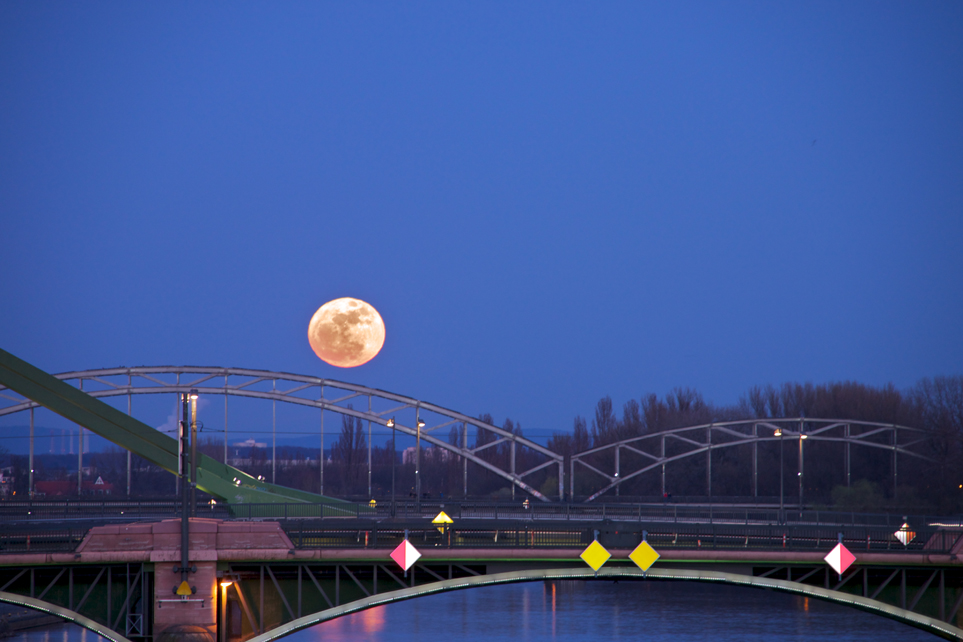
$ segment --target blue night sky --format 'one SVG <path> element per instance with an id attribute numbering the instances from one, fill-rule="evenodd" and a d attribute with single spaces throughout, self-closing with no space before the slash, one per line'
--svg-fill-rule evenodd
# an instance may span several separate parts
<path id="1" fill-rule="evenodd" d="M 518 420 L 530 436 L 566 429 L 607 393 L 616 403 L 689 385 L 717 404 L 735 403 L 751 385 L 848 380 L 908 387 L 924 376 L 961 373 L 963 354 L 963 3 L 875 2 L 508 3 L 2 3 L 0 17 L 0 346 L 51 372 L 115 366 L 202 365 L 274 369 L 367 384 L 465 412 Z M 388 327 L 385 348 L 372 362 L 351 371 L 319 362 L 306 341 L 307 322 L 321 303 L 344 295 L 364 299 L 378 308 Z"/>

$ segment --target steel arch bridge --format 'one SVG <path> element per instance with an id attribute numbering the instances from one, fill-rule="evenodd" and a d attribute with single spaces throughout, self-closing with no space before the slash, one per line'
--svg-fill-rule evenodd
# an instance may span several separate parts
<path id="1" fill-rule="evenodd" d="M 379 606 L 444 592 L 504 584 L 537 581 L 685 581 L 774 590 L 835 603 L 898 621 L 950 640 L 963 640 L 963 630 L 956 626 L 960 599 L 956 599 L 948 618 L 944 610 L 949 591 L 943 589 L 943 578 L 953 571 L 939 568 L 914 569 L 918 582 L 906 587 L 906 569 L 875 568 L 873 581 L 865 570 L 856 571 L 843 580 L 829 580 L 830 571 L 823 567 L 772 565 L 768 573 L 765 566 L 718 564 L 712 569 L 677 565 L 645 571 L 629 565 L 610 565 L 594 571 L 581 565 L 558 563 L 516 563 L 512 569 L 498 571 L 498 563 L 486 572 L 487 566 L 435 560 L 412 567 L 409 578 L 402 579 L 385 564 L 338 563 L 326 566 L 276 562 L 229 565 L 223 576 L 233 578 L 233 586 L 213 598 L 210 608 L 217 610 L 217 628 L 229 626 L 224 618 L 227 600 L 239 603 L 247 634 L 237 631 L 245 642 L 269 642 L 335 618 Z M 116 642 L 150 639 L 148 605 L 156 601 L 179 602 L 152 594 L 154 588 L 136 586 L 147 574 L 144 568 L 136 569 L 135 587 L 124 583 L 124 565 L 109 565 L 84 573 L 82 567 L 51 568 L 35 588 L 32 579 L 44 569 L 23 569 L 6 581 L 4 587 L 21 590 L 0 590 L 0 601 L 57 616 Z M 909 605 L 905 594 L 898 604 L 878 597 L 902 571 L 902 592 L 912 597 Z M 265 590 L 284 607 L 280 620 L 265 621 L 264 601 Z M 67 596 L 45 597 L 52 587 L 62 588 L 65 570 L 78 577 L 78 584 L 71 583 Z M 342 577 L 347 601 L 333 600 L 333 589 L 325 574 Z M 920 612 L 917 608 L 923 596 L 940 601 L 939 615 Z M 31 581 L 29 592 L 22 586 L 12 586 L 28 577 Z M 115 570 L 116 580 L 104 579 L 105 570 Z M 775 577 L 771 571 L 786 573 L 786 579 Z M 39 598 L 30 595 L 46 586 Z M 253 596 L 261 595 L 260 608 Z"/>
<path id="2" fill-rule="evenodd" d="M 420 497 L 421 440 L 461 459 L 464 490 L 467 495 L 469 461 L 543 501 L 551 500 L 525 480 L 542 469 L 557 470 L 558 498 L 565 498 L 566 472 L 570 499 L 575 496 L 575 472 L 584 469 L 602 479 L 603 487 L 588 497 L 589 503 L 610 491 L 618 492 L 623 484 L 653 470 L 660 470 L 664 495 L 667 465 L 698 457 L 705 457 L 707 496 L 712 497 L 712 453 L 747 445 L 752 448 L 752 483 L 754 496 L 758 490 L 758 445 L 791 441 L 798 444 L 800 497 L 802 489 L 804 443 L 827 442 L 843 444 L 847 485 L 850 478 L 850 449 L 857 446 L 890 452 L 894 489 L 898 478 L 898 455 L 930 460 L 919 448 L 929 442 L 930 434 L 924 430 L 900 425 L 848 420 L 799 418 L 772 418 L 702 424 L 631 437 L 564 457 L 536 442 L 489 423 L 426 401 L 366 386 L 305 375 L 253 369 L 186 366 L 157 366 L 76 371 L 53 375 L 95 398 L 128 397 L 128 414 L 132 394 L 179 394 L 195 391 L 203 395 L 223 395 L 225 400 L 225 456 L 226 460 L 229 397 L 246 397 L 319 409 L 319 431 L 323 443 L 325 410 L 368 422 L 368 477 L 370 490 L 371 468 L 371 424 L 381 426 L 416 438 L 415 459 L 417 493 Z M 41 405 L 0 385 L 0 416 L 31 410 Z M 506 444 L 510 453 L 505 467 L 484 458 L 484 451 Z M 488 431 L 495 439 L 468 447 L 468 430 Z M 535 464 L 522 471 L 515 466 L 523 449 L 535 454 Z M 450 443 L 438 432 L 446 428 L 460 431 L 457 444 Z M 320 462 L 321 494 L 324 490 L 324 461 Z M 348 407 L 359 400 L 368 407 L 359 409 Z"/>
<path id="3" fill-rule="evenodd" d="M 53 375 L 95 398 L 119 397 L 146 394 L 180 394 L 195 391 L 201 395 L 223 395 L 225 399 L 225 427 L 228 419 L 227 398 L 232 397 L 247 397 L 320 409 L 321 415 L 319 427 L 322 441 L 324 433 L 324 410 L 368 421 L 368 464 L 370 481 L 371 448 L 370 430 L 372 423 L 417 438 L 415 471 L 420 470 L 421 440 L 457 455 L 463 463 L 463 479 L 467 489 L 468 462 L 489 471 L 543 501 L 550 500 L 524 479 L 537 471 L 554 466 L 558 468 L 559 494 L 563 491 L 564 464 L 562 456 L 533 441 L 491 424 L 425 401 L 365 386 L 309 376 L 261 370 L 230 368 L 157 366 L 76 371 Z M 0 410 L 2 416 L 37 408 L 39 404 L 0 386 L 0 398 L 9 403 Z M 480 456 L 481 452 L 503 444 L 508 444 L 510 454 L 508 470 L 503 469 Z M 516 470 L 517 452 L 524 447 L 540 456 L 543 461 L 526 470 Z M 489 431 L 496 438 L 473 448 L 468 447 L 468 429 Z M 460 427 L 460 445 L 451 444 L 438 434 L 441 429 Z M 347 406 L 358 400 L 366 402 L 367 410 Z M 322 489 L 323 494 L 323 460 L 322 456 Z"/>
<path id="4" fill-rule="evenodd" d="M 803 496 L 804 444 L 816 442 L 841 443 L 844 447 L 843 461 L 847 487 L 851 480 L 851 447 L 855 445 L 890 453 L 894 489 L 898 479 L 898 454 L 928 461 L 933 459 L 915 450 L 931 441 L 929 431 L 894 424 L 838 419 L 812 419 L 800 417 L 740 420 L 696 425 L 633 437 L 580 452 L 571 457 L 569 478 L 570 492 L 574 494 L 576 463 L 601 477 L 606 485 L 586 499 L 591 502 L 612 489 L 617 492 L 622 484 L 653 470 L 660 470 L 662 493 L 666 493 L 666 468 L 668 464 L 699 456 L 705 456 L 707 496 L 712 497 L 712 452 L 744 446 L 752 446 L 752 478 L 753 496 L 758 496 L 758 445 L 765 443 L 779 443 L 781 452 L 785 441 L 791 441 L 798 449 L 799 502 Z M 637 465 L 627 473 L 622 469 L 622 453 L 634 454 Z M 604 458 L 613 463 L 612 473 L 605 472 L 591 461 Z"/>
<path id="5" fill-rule="evenodd" d="M 439 593 L 470 588 L 533 581 L 597 580 L 674 581 L 691 581 L 774 590 L 817 599 L 865 611 L 904 623 L 950 640 L 963 640 L 963 630 L 948 622 L 871 598 L 842 591 L 837 588 L 826 588 L 797 581 L 757 576 L 725 571 L 653 568 L 644 573 L 639 568 L 624 567 L 601 568 L 598 572 L 582 568 L 547 568 L 528 570 L 519 570 L 451 579 L 440 579 L 423 586 L 413 586 L 384 593 L 371 595 L 349 603 L 304 616 L 253 637 L 245 642 L 270 642 L 295 632 L 342 616 L 378 606 Z"/>

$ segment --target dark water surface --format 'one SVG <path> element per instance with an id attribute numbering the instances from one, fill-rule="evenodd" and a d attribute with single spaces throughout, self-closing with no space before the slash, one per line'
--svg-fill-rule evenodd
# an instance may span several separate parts
<path id="1" fill-rule="evenodd" d="M 451 641 L 466 642 L 499 639 L 539 642 L 548 641 L 576 642 L 602 640 L 701 641 L 728 642 L 832 640 L 842 642 L 936 642 L 936 636 L 878 616 L 818 600 L 758 589 L 679 582 L 584 582 L 568 581 L 527 583 L 478 588 L 418 598 L 404 602 L 377 607 L 303 630 L 284 639 L 289 642 L 400 642 Z M 95 642 L 104 639 L 71 624 L 18 635 L 7 639 L 35 642 Z"/>
<path id="2" fill-rule="evenodd" d="M 575 642 L 600 640 L 705 641 L 725 642 L 835 640 L 849 642 L 897 640 L 904 642 L 934 642 L 941 638 L 900 623 L 843 606 L 766 590 L 680 582 L 580 582 L 528 583 L 479 588 L 430 596 L 380 607 L 328 622 L 288 636 L 289 642 L 408 641 L 441 640 L 471 641 L 496 639 Z"/>

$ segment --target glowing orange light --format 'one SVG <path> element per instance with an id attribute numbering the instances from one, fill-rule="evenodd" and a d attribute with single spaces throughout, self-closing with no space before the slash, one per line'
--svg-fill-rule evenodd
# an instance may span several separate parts
<path id="1" fill-rule="evenodd" d="M 357 616 L 360 620 L 362 630 L 367 634 L 371 634 L 379 632 L 383 630 L 385 625 L 385 616 L 383 607 L 376 607 L 360 612 Z"/>

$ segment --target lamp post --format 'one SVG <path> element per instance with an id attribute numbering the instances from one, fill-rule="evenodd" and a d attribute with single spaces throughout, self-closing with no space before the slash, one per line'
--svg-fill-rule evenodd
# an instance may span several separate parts
<path id="1" fill-rule="evenodd" d="M 783 458 L 783 441 L 782 439 L 783 433 L 782 429 L 778 428 L 774 431 L 774 436 L 779 437 L 780 463 L 780 472 L 779 476 L 780 484 L 780 522 L 783 518 L 784 502 L 784 481 Z"/>
<path id="2" fill-rule="evenodd" d="M 175 594 L 187 585 L 188 574 L 190 570 L 189 563 L 189 524 L 191 491 L 189 487 L 190 471 L 190 453 L 189 449 L 190 423 L 190 405 L 189 394 L 181 393 L 180 397 L 182 408 L 182 418 L 179 424 L 179 473 L 182 509 L 181 522 L 181 563 L 179 567 L 175 567 L 175 572 L 181 573 L 181 585 L 175 589 Z"/>
<path id="3" fill-rule="evenodd" d="M 804 497 L 803 484 L 804 456 L 804 452 L 803 443 L 809 436 L 801 432 L 800 432 L 798 445 L 799 451 L 798 459 L 799 459 L 798 481 L 799 485 L 799 496 L 800 514 L 802 513 L 803 507 L 803 501 Z"/>
<path id="4" fill-rule="evenodd" d="M 416 504 L 420 510 L 421 502 L 420 467 L 420 452 L 421 430 L 425 425 L 425 421 L 421 420 L 419 415 L 420 409 L 416 407 L 416 424 L 417 428 L 416 435 L 416 460 L 415 464 L 416 468 L 415 472 L 416 478 L 415 482 Z"/>
<path id="5" fill-rule="evenodd" d="M 221 605 L 219 634 L 219 642 L 227 642 L 229 625 L 227 619 L 227 592 L 233 581 L 225 579 L 219 583 L 222 590 L 221 601 Z"/>
<path id="6" fill-rule="evenodd" d="M 29 469 L 28 488 L 28 499 L 33 499 L 34 495 L 34 407 L 31 405 L 30 412 L 29 441 L 29 460 L 28 465 Z"/>
<path id="7" fill-rule="evenodd" d="M 395 420 L 393 416 L 386 423 L 387 427 L 392 428 L 392 441 L 391 464 L 391 516 L 394 517 L 396 513 L 396 493 L 395 480 L 396 458 L 396 441 Z"/>
<path id="8" fill-rule="evenodd" d="M 191 419 L 190 417 L 190 516 L 196 516 L 196 495 L 197 473 L 197 407 L 198 393 L 196 389 L 192 389 L 189 394 Z"/>

